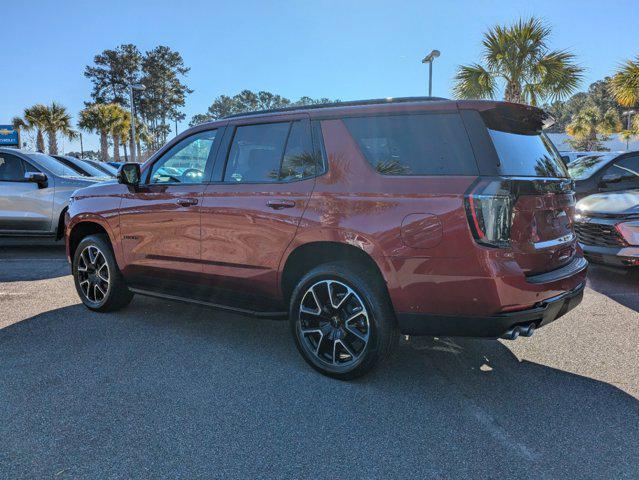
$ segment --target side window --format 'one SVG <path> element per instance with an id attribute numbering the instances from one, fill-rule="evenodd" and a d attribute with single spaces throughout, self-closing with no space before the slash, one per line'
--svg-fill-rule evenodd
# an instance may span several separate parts
<path id="1" fill-rule="evenodd" d="M 24 180 L 24 168 L 22 160 L 18 157 L 0 152 L 0 181 L 20 181 Z"/>
<path id="2" fill-rule="evenodd" d="M 606 174 L 611 175 L 618 176 L 620 182 L 639 181 L 639 157 L 635 156 L 631 157 L 627 157 L 616 162 L 608 168 Z"/>
<path id="3" fill-rule="evenodd" d="M 307 123 L 302 121 L 295 121 L 292 125 L 286 146 L 285 152 L 280 171 L 280 180 L 293 180 L 306 178 L 315 175 L 317 160 L 314 155 L 310 133 Z"/>
<path id="4" fill-rule="evenodd" d="M 153 165 L 150 177 L 150 183 L 156 184 L 169 183 L 202 183 L 204 180 L 204 174 L 209 156 L 211 155 L 216 136 L 217 130 L 211 130 L 198 133 L 184 139 L 173 147 L 166 153 Z"/>
<path id="5" fill-rule="evenodd" d="M 224 182 L 270 182 L 277 181 L 279 177 L 279 171 L 285 144 L 291 124 L 287 122 L 277 123 L 241 126 L 236 129 L 230 150 L 224 176 Z"/>
<path id="6" fill-rule="evenodd" d="M 466 130 L 459 114 L 412 114 L 410 115 L 379 116 L 344 118 L 343 122 L 352 136 L 358 144 L 365 158 L 378 173 L 385 175 L 478 175 L 478 169 Z"/>

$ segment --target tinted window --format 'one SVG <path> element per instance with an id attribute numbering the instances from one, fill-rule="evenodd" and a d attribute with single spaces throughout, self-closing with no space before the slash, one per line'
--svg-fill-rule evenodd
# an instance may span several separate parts
<path id="1" fill-rule="evenodd" d="M 24 169 L 22 160 L 15 156 L 3 153 L 0 153 L 0 181 L 22 181 L 24 178 Z"/>
<path id="2" fill-rule="evenodd" d="M 626 157 L 615 162 L 607 168 L 607 169 L 604 175 L 614 177 L 607 181 L 626 182 L 639 180 L 639 157 L 633 157 Z"/>
<path id="3" fill-rule="evenodd" d="M 278 180 L 280 165 L 282 160 L 284 148 L 291 124 L 287 123 L 274 123 L 237 127 L 232 143 L 224 176 L 224 182 L 270 182 Z"/>
<path id="4" fill-rule="evenodd" d="M 292 124 L 289 135 L 283 160 L 282 161 L 279 178 L 282 180 L 293 180 L 305 178 L 315 175 L 315 172 L 317 160 L 314 156 L 310 134 L 307 122 L 297 121 Z"/>
<path id="5" fill-rule="evenodd" d="M 595 173 L 605 166 L 611 159 L 609 156 L 597 155 L 581 156 L 569 165 L 568 170 L 571 177 L 577 180 L 581 180 L 589 178 Z"/>
<path id="6" fill-rule="evenodd" d="M 211 154 L 215 139 L 217 130 L 211 130 L 198 133 L 184 139 L 174 146 L 157 161 L 153 166 L 151 173 L 150 183 L 202 183 L 204 180 L 204 174 L 209 157 Z"/>
<path id="7" fill-rule="evenodd" d="M 497 130 L 488 129 L 499 158 L 501 174 L 519 176 L 552 177 L 567 177 L 568 173 L 557 151 L 545 135 L 536 133 L 532 134 L 514 133 Z"/>
<path id="8" fill-rule="evenodd" d="M 469 140 L 459 114 L 416 114 L 391 116 L 347 118 L 343 120 L 351 134 L 357 142 L 367 160 L 379 173 L 389 175 L 476 175 L 478 171 Z"/>

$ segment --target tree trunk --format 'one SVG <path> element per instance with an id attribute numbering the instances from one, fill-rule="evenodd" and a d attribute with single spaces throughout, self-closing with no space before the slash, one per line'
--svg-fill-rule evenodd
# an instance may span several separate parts
<path id="1" fill-rule="evenodd" d="M 106 162 L 109 160 L 108 151 L 108 143 L 107 132 L 105 131 L 101 131 L 100 134 L 100 145 L 101 161 Z"/>
<path id="2" fill-rule="evenodd" d="M 126 142 L 123 142 L 122 147 L 123 147 L 124 155 L 125 162 L 128 162 L 127 146 Z"/>
<path id="3" fill-rule="evenodd" d="M 44 153 L 45 151 L 44 135 L 41 129 L 37 129 L 36 147 L 36 151 Z"/>
<path id="4" fill-rule="evenodd" d="M 48 130 L 47 132 L 49 148 L 49 155 L 57 155 L 58 153 L 57 140 L 56 132 L 52 130 Z"/>
<path id="5" fill-rule="evenodd" d="M 113 161 L 115 162 L 119 162 L 120 160 L 119 149 L 120 139 L 119 135 L 115 134 L 113 136 L 113 150 L 114 148 Z"/>
<path id="6" fill-rule="evenodd" d="M 505 92 L 504 96 L 504 100 L 509 102 L 518 103 L 522 103 L 522 96 L 521 85 L 515 82 L 508 82 Z"/>

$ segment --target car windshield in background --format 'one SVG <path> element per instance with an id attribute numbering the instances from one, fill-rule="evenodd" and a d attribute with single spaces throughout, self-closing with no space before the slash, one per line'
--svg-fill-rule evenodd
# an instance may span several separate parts
<path id="1" fill-rule="evenodd" d="M 592 155 L 581 157 L 571 163 L 568 169 L 571 177 L 577 180 L 583 180 L 589 178 L 608 163 L 611 159 L 611 157 L 606 155 Z"/>
<path id="2" fill-rule="evenodd" d="M 55 174 L 61 176 L 68 176 L 75 177 L 80 176 L 77 172 L 50 156 L 44 154 L 38 153 L 29 153 L 28 157 L 34 160 L 36 163 Z"/>
<path id="3" fill-rule="evenodd" d="M 488 129 L 500 161 L 500 172 L 505 175 L 543 177 L 556 177 L 563 178 L 568 177 L 568 173 L 557 151 L 544 134 L 524 134 Z"/>

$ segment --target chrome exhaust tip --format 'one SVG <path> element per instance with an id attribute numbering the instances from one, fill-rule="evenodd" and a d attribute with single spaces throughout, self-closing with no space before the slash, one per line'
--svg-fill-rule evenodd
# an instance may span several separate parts
<path id="1" fill-rule="evenodd" d="M 536 328 L 534 323 L 530 323 L 530 324 L 523 326 L 519 327 L 520 331 L 520 334 L 524 337 L 531 337 L 534 333 Z"/>
<path id="2" fill-rule="evenodd" d="M 516 340 L 519 336 L 520 334 L 519 327 L 515 327 L 511 329 L 510 329 L 503 334 L 501 338 L 503 339 L 510 340 Z"/>

